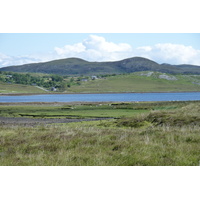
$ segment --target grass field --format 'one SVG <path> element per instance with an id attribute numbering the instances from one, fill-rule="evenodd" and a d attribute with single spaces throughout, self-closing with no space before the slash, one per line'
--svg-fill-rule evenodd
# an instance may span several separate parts
<path id="1" fill-rule="evenodd" d="M 24 117 L 61 118 L 65 117 L 84 118 L 110 116 L 115 117 L 115 119 L 86 122 L 80 122 L 65 124 L 48 124 L 32 126 L 24 126 L 15 124 L 9 125 L 0 122 L 0 165 L 35 165 L 40 166 L 49 165 L 80 166 L 172 166 L 195 166 L 199 165 L 200 157 L 200 126 L 200 101 L 192 102 L 165 102 L 131 103 L 119 103 L 105 104 L 95 103 L 91 104 L 87 103 L 83 104 L 24 104 L 12 104 L 0 104 L 0 116 L 17 117 L 26 116 Z"/>
<path id="2" fill-rule="evenodd" d="M 115 75 L 117 76 L 108 77 L 105 79 L 98 79 L 94 81 L 83 82 L 80 86 L 76 85 L 75 85 L 70 88 L 66 90 L 69 92 L 86 92 L 91 93 L 100 92 L 98 93 L 105 92 L 158 92 L 181 91 L 200 91 L 200 84 L 199 76 L 185 75 L 176 75 L 177 80 L 168 80 L 159 78 L 158 79 L 159 75 L 163 75 L 163 73 L 156 72 L 152 75 L 148 77 L 146 76 L 141 76 L 141 72 L 139 73 L 135 73 L 123 75 Z"/>
<path id="3" fill-rule="evenodd" d="M 34 86 L 27 85 L 17 84 L 12 84 L 0 82 L 0 94 L 3 93 L 45 93 L 45 91 Z"/>
<path id="4" fill-rule="evenodd" d="M 14 105 L 10 106 L 0 105 L 0 115 L 6 117 L 21 117 L 42 118 L 84 118 L 105 117 L 116 117 L 116 118 L 128 116 L 132 116 L 136 114 L 138 114 L 142 112 L 147 112 L 147 110 L 141 109 L 127 109 L 133 105 L 128 103 L 128 104 L 123 105 L 113 104 L 101 104 L 89 103 L 78 105 L 64 105 L 64 103 L 61 107 L 59 104 L 55 106 L 52 102 L 52 105 L 43 105 L 45 104 L 39 105 Z"/>

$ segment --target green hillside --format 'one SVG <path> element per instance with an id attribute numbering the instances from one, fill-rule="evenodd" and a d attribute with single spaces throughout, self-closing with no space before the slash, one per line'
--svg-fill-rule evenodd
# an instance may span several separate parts
<path id="1" fill-rule="evenodd" d="M 111 62 L 90 62 L 77 58 L 72 58 L 56 60 L 47 62 L 39 63 L 28 64 L 17 66 L 13 66 L 0 68 L 0 71 L 22 72 L 31 73 L 45 73 L 49 74 L 68 75 L 76 76 L 85 75 L 93 75 L 112 74 L 116 74 L 131 73 L 141 71 L 155 71 L 174 74 L 200 74 L 200 66 L 188 65 L 179 65 L 159 64 L 151 60 L 145 58 L 139 57 L 134 57 L 119 61 Z"/>
<path id="2" fill-rule="evenodd" d="M 26 85 L 18 84 L 13 84 L 5 83 L 0 81 L 0 94 L 15 93 L 46 93 L 45 91 L 35 86 Z"/>
<path id="3" fill-rule="evenodd" d="M 127 74 L 115 75 L 88 76 L 69 76 L 47 75 L 43 75 L 35 73 L 33 77 L 31 74 L 12 73 L 12 75 L 6 75 L 7 72 L 2 72 L 0 79 L 0 93 L 47 93 L 55 92 L 70 93 L 93 93 L 116 92 L 170 92 L 193 91 L 200 91 L 200 75 L 176 75 L 165 73 L 149 71 L 145 71 L 141 72 L 136 72 Z M 53 86 L 56 90 L 51 90 Z"/>
<path id="4" fill-rule="evenodd" d="M 124 75 L 119 75 L 101 78 L 94 80 L 89 80 L 86 82 L 82 82 L 81 85 L 75 85 L 66 90 L 69 92 L 94 93 L 99 92 L 97 93 L 106 92 L 154 92 L 187 91 L 200 91 L 200 75 L 173 75 L 156 72 L 137 72 L 133 73 Z"/>

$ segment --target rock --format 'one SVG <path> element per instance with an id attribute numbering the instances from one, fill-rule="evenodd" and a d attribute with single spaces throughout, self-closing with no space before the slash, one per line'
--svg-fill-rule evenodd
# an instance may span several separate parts
<path id="1" fill-rule="evenodd" d="M 174 80 L 172 81 L 178 80 L 175 76 L 171 76 L 164 74 L 160 75 L 159 74 L 158 78 L 163 79 L 170 80 Z"/>
<path id="2" fill-rule="evenodd" d="M 144 72 L 139 75 L 144 76 L 145 76 L 149 77 L 155 72 Z"/>

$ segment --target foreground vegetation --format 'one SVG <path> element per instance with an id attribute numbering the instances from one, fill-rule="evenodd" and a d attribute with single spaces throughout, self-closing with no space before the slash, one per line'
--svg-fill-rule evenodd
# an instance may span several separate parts
<path id="1" fill-rule="evenodd" d="M 35 105 L 29 104 L 23 105 L 13 104 L 15 105 L 3 104 L 0 105 L 1 116 L 18 117 L 24 116 L 34 118 L 59 118 L 68 117 L 85 118 L 94 117 L 110 116 L 115 117 L 115 119 L 64 124 L 47 124 L 32 126 L 20 125 L 12 124 L 14 125 L 0 123 L 0 165 L 70 165 L 74 166 L 78 165 L 119 166 L 171 166 L 181 165 L 188 166 L 195 166 L 199 165 L 200 157 L 200 126 L 200 101 L 192 102 L 160 102 L 138 103 L 118 103 L 92 104 L 88 103 L 82 104 L 39 104 Z M 62 113 L 59 117 L 57 113 Z"/>

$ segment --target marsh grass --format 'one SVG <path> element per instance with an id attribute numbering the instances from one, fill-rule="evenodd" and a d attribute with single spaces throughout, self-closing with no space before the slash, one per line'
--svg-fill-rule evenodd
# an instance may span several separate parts
<path id="1" fill-rule="evenodd" d="M 20 125 L 0 125 L 0 165 L 7 166 L 21 166 L 25 165 L 38 166 L 127 166 L 195 166 L 199 165 L 200 157 L 200 138 L 199 115 L 199 102 L 190 102 L 182 105 L 176 103 L 168 105 L 161 104 L 152 106 L 149 102 L 148 112 L 128 117 L 122 117 L 118 119 L 107 120 L 87 122 L 82 122 L 66 124 L 59 124 L 43 125 L 31 127 L 27 127 Z M 118 104 L 114 106 L 127 106 L 131 109 L 132 104 L 122 105 Z M 141 105 L 147 108 L 147 104 L 137 104 L 141 111 Z M 162 109 L 165 107 L 176 107 L 176 109 Z M 158 107 L 163 107 L 159 111 Z"/>
<path id="2" fill-rule="evenodd" d="M 200 144 L 199 126 L 185 126 L 180 129 L 180 127 L 163 126 L 157 127 L 150 127 L 145 129 L 133 128 L 106 128 L 99 126 L 100 122 L 89 123 L 74 123 L 69 126 L 63 125 L 57 125 L 34 127 L 28 127 L 25 129 L 22 127 L 1 127 L 1 133 L 0 141 L 1 145 L 0 152 L 0 165 L 35 165 L 40 166 L 49 165 L 80 166 L 90 166 L 94 165 L 99 166 L 138 166 L 143 166 L 148 165 L 153 166 L 168 165 L 166 166 L 174 165 L 198 165 L 200 158 Z"/>
<path id="3" fill-rule="evenodd" d="M 141 109 L 134 109 L 132 104 L 132 108 L 131 103 L 127 109 L 127 106 L 115 105 L 105 104 L 107 105 L 98 104 L 96 105 L 77 105 L 71 106 L 65 105 L 57 106 L 41 105 L 43 106 L 33 105 L 27 105 L 23 106 L 23 105 L 18 106 L 14 105 L 10 106 L 0 105 L 0 116 L 9 117 L 21 117 L 42 118 L 84 118 L 105 117 L 115 117 L 130 116 L 144 112 L 146 112 L 149 110 Z"/>

